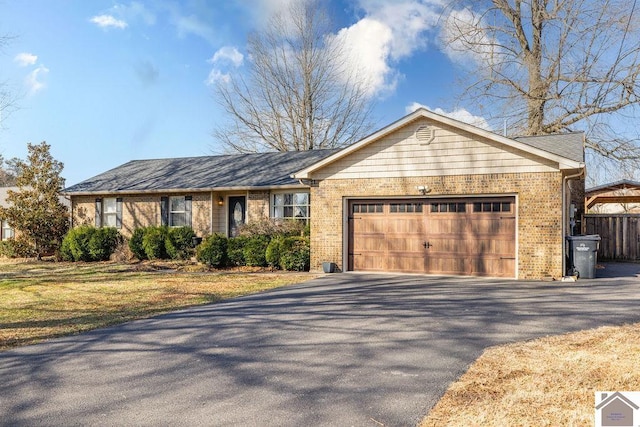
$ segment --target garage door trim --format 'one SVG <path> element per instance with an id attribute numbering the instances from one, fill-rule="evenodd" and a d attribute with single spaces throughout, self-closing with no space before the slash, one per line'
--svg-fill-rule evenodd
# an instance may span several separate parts
<path id="1" fill-rule="evenodd" d="M 475 200 L 500 199 L 509 198 L 513 206 L 510 217 L 514 220 L 513 230 L 507 227 L 509 235 L 513 237 L 513 257 L 504 258 L 500 257 L 499 259 L 513 259 L 513 276 L 511 276 L 511 267 L 500 271 L 506 271 L 509 278 L 518 278 L 519 262 L 518 256 L 519 250 L 518 216 L 519 206 L 518 195 L 514 193 L 503 193 L 499 194 L 448 195 L 421 196 L 381 196 L 377 195 L 367 196 L 357 196 L 343 197 L 343 261 L 344 271 L 352 271 L 357 270 L 354 265 L 350 265 L 352 260 L 349 253 L 352 234 L 350 221 L 351 209 L 352 203 L 361 200 L 382 203 L 386 206 L 384 213 L 388 214 L 389 203 L 406 201 L 415 203 L 416 200 L 421 200 L 429 207 L 424 209 L 431 209 L 430 205 L 435 202 L 440 201 L 450 203 L 463 200 L 470 204 Z M 482 258 L 478 258 L 474 263 L 482 268 L 485 262 Z M 470 258 L 469 262 L 473 263 L 474 261 Z M 502 261 L 498 265 L 504 265 Z M 472 211 L 467 211 L 468 215 Z"/>

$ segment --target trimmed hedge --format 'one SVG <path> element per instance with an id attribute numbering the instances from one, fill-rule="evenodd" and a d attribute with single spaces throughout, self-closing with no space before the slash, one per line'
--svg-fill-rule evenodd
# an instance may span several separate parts
<path id="1" fill-rule="evenodd" d="M 115 250 L 122 238 L 117 229 L 111 227 L 99 228 L 91 226 L 86 225 L 74 228 L 67 233 L 63 239 L 60 249 L 60 255 L 63 260 L 68 261 L 84 261 L 88 262 L 95 261 L 104 261 L 109 259 L 111 255 Z"/>
<path id="2" fill-rule="evenodd" d="M 270 240 L 268 236 L 262 235 L 255 235 L 257 236 L 248 237 L 244 245 L 243 250 L 245 265 L 249 266 L 266 267 L 267 263 L 265 256 L 268 245 Z"/>
<path id="3" fill-rule="evenodd" d="M 296 271 L 308 271 L 310 268 L 310 246 L 309 239 L 304 237 L 288 237 L 284 239 L 282 246 L 282 251 L 280 259 L 280 265 L 282 269 Z"/>
<path id="4" fill-rule="evenodd" d="M 242 266 L 246 265 L 244 253 L 244 246 L 248 238 L 243 236 L 236 236 L 228 239 L 227 248 L 227 256 L 230 266 Z"/>
<path id="5" fill-rule="evenodd" d="M 143 239 L 145 232 L 146 228 L 138 228 L 134 230 L 134 231 L 128 242 L 129 248 L 133 254 L 137 259 L 142 260 L 146 259 L 146 254 L 143 245 Z"/>
<path id="6" fill-rule="evenodd" d="M 195 233 L 191 227 L 182 227 L 172 228 L 165 226 L 150 226 L 135 229 L 128 243 L 130 249 L 134 256 L 140 260 L 151 259 L 189 259 L 194 253 L 192 237 L 195 237 Z"/>
<path id="7" fill-rule="evenodd" d="M 204 239 L 201 244 L 197 248 L 197 254 L 196 256 L 198 261 L 212 267 L 218 267 L 216 268 L 224 267 L 228 264 L 227 249 L 228 239 L 224 236 L 220 234 L 214 234 Z"/>
<path id="8" fill-rule="evenodd" d="M 168 256 L 173 259 L 179 259 L 181 260 L 188 259 L 194 254 L 193 245 L 193 239 L 196 235 L 192 228 L 184 226 L 185 227 L 169 228 L 168 238 L 165 241 L 165 248 Z"/>

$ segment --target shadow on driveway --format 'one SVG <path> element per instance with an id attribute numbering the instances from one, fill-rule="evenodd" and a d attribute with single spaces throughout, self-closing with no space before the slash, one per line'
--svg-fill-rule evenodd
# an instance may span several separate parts
<path id="1" fill-rule="evenodd" d="M 444 277 L 359 274 L 331 274 L 309 282 L 238 299 L 200 307 L 0 353 L 0 377 L 3 383 L 0 398 L 0 425 L 260 425 L 296 426 L 305 425 L 407 426 L 417 424 L 444 392 L 488 346 L 607 325 L 640 321 L 640 281 L 636 276 L 583 280 L 573 283 L 496 280 Z"/>

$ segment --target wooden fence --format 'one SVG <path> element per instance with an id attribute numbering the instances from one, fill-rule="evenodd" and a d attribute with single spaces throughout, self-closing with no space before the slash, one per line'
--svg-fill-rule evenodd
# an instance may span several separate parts
<path id="1" fill-rule="evenodd" d="M 601 239 L 598 252 L 598 259 L 609 260 L 640 260 L 640 214 L 586 214 L 583 218 L 583 234 L 596 234 L 600 235 Z"/>

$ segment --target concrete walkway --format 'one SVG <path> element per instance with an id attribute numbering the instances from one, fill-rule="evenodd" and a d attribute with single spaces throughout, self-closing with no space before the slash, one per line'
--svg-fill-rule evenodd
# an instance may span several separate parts
<path id="1" fill-rule="evenodd" d="M 640 268 L 632 266 L 621 277 L 569 282 L 525 282 L 463 278 L 389 275 L 330 274 L 307 283 L 213 305 L 209 305 L 0 353 L 0 426 L 66 425 L 289 426 L 408 426 L 417 424 L 444 392 L 488 346 L 600 326 L 640 321 Z"/>

